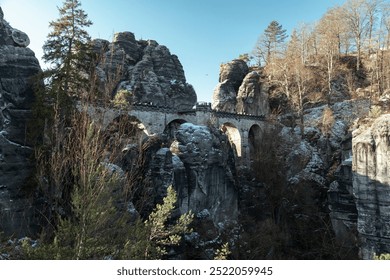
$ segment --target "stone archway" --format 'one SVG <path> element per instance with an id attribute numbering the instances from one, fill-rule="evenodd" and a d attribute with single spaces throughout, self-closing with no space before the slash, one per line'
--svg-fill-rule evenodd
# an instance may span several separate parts
<path id="1" fill-rule="evenodd" d="M 232 147 L 235 152 L 235 155 L 240 158 L 242 157 L 242 145 L 241 136 L 239 130 L 236 126 L 229 122 L 225 123 L 221 126 L 221 128 L 222 132 L 226 134 Z"/>
<path id="2" fill-rule="evenodd" d="M 163 134 L 167 137 L 168 141 L 168 145 L 169 145 L 175 140 L 176 136 L 176 132 L 181 124 L 186 123 L 187 123 L 187 121 L 183 119 L 175 119 L 171 121 L 165 126 Z"/>
<path id="3" fill-rule="evenodd" d="M 104 132 L 108 149 L 111 154 L 118 155 L 124 150 L 127 149 L 131 146 L 135 147 L 140 145 L 144 139 L 148 136 L 148 134 L 142 122 L 136 117 L 125 114 L 122 114 L 113 119 L 105 128 Z"/>
<path id="4" fill-rule="evenodd" d="M 250 160 L 251 164 L 256 158 L 259 153 L 261 147 L 262 135 L 262 131 L 261 127 L 257 124 L 253 124 L 250 128 L 248 132 L 248 144 L 249 152 L 248 159 Z"/>

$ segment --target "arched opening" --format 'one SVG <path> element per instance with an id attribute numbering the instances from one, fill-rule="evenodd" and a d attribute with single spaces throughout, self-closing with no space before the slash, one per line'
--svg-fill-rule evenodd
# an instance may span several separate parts
<path id="1" fill-rule="evenodd" d="M 175 136 L 176 132 L 181 124 L 186 123 L 187 121 L 183 119 L 174 119 L 165 126 L 163 134 L 167 137 L 169 143 L 167 144 L 169 145 L 175 140 Z"/>
<path id="2" fill-rule="evenodd" d="M 252 125 L 248 133 L 249 156 L 249 158 L 251 163 L 258 158 L 260 152 L 262 137 L 262 131 L 259 125 L 256 124 Z"/>
<path id="3" fill-rule="evenodd" d="M 125 115 L 125 114 L 117 117 L 106 127 L 105 132 L 105 137 L 107 145 L 107 151 L 111 158 L 113 156 L 112 162 L 115 162 L 125 151 L 134 150 L 138 150 L 138 148 L 142 142 L 148 135 L 145 127 L 139 119 L 133 116 Z"/>
<path id="4" fill-rule="evenodd" d="M 230 123 L 224 123 L 221 127 L 222 132 L 226 134 L 233 149 L 234 150 L 237 157 L 241 157 L 242 156 L 241 137 L 240 133 L 237 127 L 234 125 Z"/>

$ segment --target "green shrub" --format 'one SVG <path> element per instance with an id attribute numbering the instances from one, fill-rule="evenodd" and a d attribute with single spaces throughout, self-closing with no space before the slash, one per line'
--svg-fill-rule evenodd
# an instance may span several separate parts
<path id="1" fill-rule="evenodd" d="M 374 260 L 390 260 L 390 254 L 388 253 L 384 254 L 380 254 L 379 256 L 375 255 L 374 256 Z"/>

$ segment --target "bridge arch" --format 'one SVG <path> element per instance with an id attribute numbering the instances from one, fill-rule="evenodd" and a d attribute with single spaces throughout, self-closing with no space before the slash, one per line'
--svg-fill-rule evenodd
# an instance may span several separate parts
<path id="1" fill-rule="evenodd" d="M 227 134 L 229 141 L 234 148 L 237 156 L 245 164 L 249 163 L 255 152 L 259 149 L 258 144 L 260 143 L 263 131 L 267 126 L 264 116 L 256 116 L 246 115 L 210 110 L 192 110 L 184 112 L 178 112 L 173 109 L 161 108 L 154 106 L 147 106 L 135 105 L 130 111 L 125 111 L 112 108 L 107 110 L 103 108 L 91 106 L 88 110 L 91 115 L 96 116 L 102 115 L 103 119 L 102 127 L 105 127 L 112 122 L 113 119 L 125 113 L 138 119 L 139 123 L 138 127 L 148 136 L 169 131 L 171 140 L 180 124 L 187 122 L 199 125 L 212 125 L 220 129 Z"/>
<path id="2" fill-rule="evenodd" d="M 106 139 L 107 145 L 107 149 L 110 150 L 112 155 L 116 157 L 125 149 L 131 146 L 138 147 L 147 136 L 147 132 L 145 127 L 139 119 L 133 116 L 129 116 L 128 114 L 120 114 L 107 124 L 104 130 L 104 134 Z"/>
<path id="3" fill-rule="evenodd" d="M 138 139 L 140 136 L 147 135 L 148 133 L 145 126 L 142 122 L 141 120 L 134 116 L 126 114 L 122 114 L 117 116 L 108 124 L 104 130 L 112 134 L 120 134 L 130 139 L 130 138 L 134 138 Z"/>
<path id="4" fill-rule="evenodd" d="M 255 160 L 258 155 L 260 151 L 262 138 L 263 132 L 261 128 L 258 124 L 253 124 L 250 128 L 248 132 L 248 145 L 249 151 L 248 158 L 252 163 L 254 159 Z"/>
<path id="5" fill-rule="evenodd" d="M 163 134 L 166 135 L 169 140 L 174 140 L 175 138 L 175 134 L 181 124 L 189 122 L 187 120 L 183 119 L 173 119 L 165 126 Z"/>
<path id="6" fill-rule="evenodd" d="M 233 149 L 234 150 L 237 157 L 241 157 L 242 155 L 242 144 L 241 137 L 239 129 L 235 125 L 230 122 L 226 122 L 222 124 L 221 128 L 222 132 L 226 134 Z"/>

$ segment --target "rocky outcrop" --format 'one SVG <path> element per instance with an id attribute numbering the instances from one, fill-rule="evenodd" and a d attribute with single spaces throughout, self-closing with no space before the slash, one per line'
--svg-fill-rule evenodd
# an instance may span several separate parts
<path id="1" fill-rule="evenodd" d="M 219 83 L 214 90 L 212 108 L 215 110 L 241 114 L 256 115 L 267 115 L 269 112 L 268 89 L 264 82 L 263 82 L 259 71 L 249 71 L 247 64 L 242 60 L 236 59 L 228 63 L 221 65 L 220 70 Z"/>
<path id="2" fill-rule="evenodd" d="M 232 61 L 225 64 L 221 64 L 220 69 L 219 79 L 219 83 L 214 90 L 212 108 L 219 111 L 223 111 L 235 113 L 236 109 L 237 100 L 236 99 L 238 90 L 244 78 L 247 74 L 249 70 L 247 65 L 244 60 L 236 59 Z"/>
<path id="3" fill-rule="evenodd" d="M 197 213 L 207 210 L 216 226 L 227 222 L 234 222 L 238 217 L 237 191 L 235 183 L 235 169 L 233 153 L 226 136 L 216 131 L 212 132 L 207 126 L 199 126 L 188 123 L 184 123 L 177 130 L 175 140 L 170 146 L 170 150 L 176 157 L 174 166 L 176 169 L 175 181 L 179 191 L 179 202 L 180 208 L 184 213 L 190 210 L 197 214 Z"/>
<path id="4" fill-rule="evenodd" d="M 357 212 L 355 200 L 353 195 L 352 172 L 352 136 L 349 132 L 340 143 L 341 149 L 341 162 L 337 168 L 334 175 L 335 179 L 329 186 L 328 195 L 330 214 L 333 230 L 337 239 L 342 246 L 353 248 L 357 248 L 358 243 L 357 232 Z"/>
<path id="5" fill-rule="evenodd" d="M 155 41 L 151 40 L 136 40 L 133 33 L 129 32 L 122 32 L 115 35 L 112 43 L 99 39 L 93 41 L 93 47 L 100 57 L 96 70 L 97 75 L 100 81 L 102 90 L 111 90 L 112 86 L 114 89 L 113 95 L 115 96 L 117 92 L 126 91 L 128 96 L 128 101 L 132 103 L 145 103 L 152 104 L 156 106 L 174 108 L 180 111 L 190 110 L 196 103 L 197 99 L 196 94 L 192 86 L 186 82 L 183 68 L 177 56 L 171 54 L 167 47 L 160 45 Z"/>
<path id="6" fill-rule="evenodd" d="M 214 90 L 212 106 L 213 109 L 219 111 L 235 113 L 236 112 L 236 108 L 237 100 L 236 101 L 237 94 L 230 82 L 227 80 L 224 81 L 219 83 Z"/>
<path id="7" fill-rule="evenodd" d="M 336 103 L 328 107 L 326 105 L 312 108 L 305 110 L 304 121 L 305 126 L 303 139 L 299 139 L 300 133 L 299 129 L 289 122 L 290 128 L 285 127 L 282 134 L 287 144 L 287 148 L 292 150 L 286 157 L 287 165 L 287 175 L 290 185 L 294 188 L 301 185 L 306 186 L 305 192 L 309 194 L 314 191 L 313 201 L 326 219 L 330 219 L 333 232 L 341 251 L 349 258 L 356 258 L 359 244 L 357 230 L 357 208 L 353 190 L 352 177 L 352 136 L 349 128 L 353 126 L 354 119 L 366 115 L 369 111 L 369 102 L 365 100 L 351 100 Z M 324 113 L 329 109 L 333 113 L 329 115 Z"/>
<path id="8" fill-rule="evenodd" d="M 238 91 L 237 98 L 236 112 L 240 114 L 259 115 L 268 115 L 269 111 L 268 93 L 268 89 L 265 85 L 265 83 L 261 81 L 261 77 L 257 71 L 253 71 L 246 75 Z"/>
<path id="9" fill-rule="evenodd" d="M 178 208 L 182 214 L 191 211 L 195 214 L 208 212 L 208 218 L 217 227 L 236 221 L 238 214 L 236 175 L 233 152 L 226 136 L 218 131 L 211 130 L 207 127 L 185 123 L 180 125 L 169 127 L 175 131 L 167 131 L 165 136 L 155 136 L 148 139 L 142 146 L 142 152 L 137 163 L 137 169 L 134 174 L 142 174 L 142 176 L 136 176 L 137 181 L 133 189 L 138 191 L 134 199 L 143 201 L 141 205 L 135 201 L 135 205 L 142 211 L 150 211 L 156 203 L 160 203 L 169 185 L 173 185 L 178 193 Z M 148 206 L 142 199 L 144 195 L 148 196 Z M 129 169 L 124 165 L 123 170 Z"/>
<path id="10" fill-rule="evenodd" d="M 26 47 L 28 46 L 30 42 L 29 38 L 26 33 L 11 27 L 8 22 L 7 23 L 4 19 L 4 15 L 0 6 L 0 45 L 6 45 L 22 47 Z"/>
<path id="11" fill-rule="evenodd" d="M 31 160 L 32 150 L 27 140 L 27 125 L 31 117 L 31 107 L 34 97 L 31 78 L 40 71 L 39 63 L 34 54 L 30 49 L 26 48 L 29 43 L 28 36 L 24 33 L 11 27 L 3 18 L 3 13 L 0 7 L 0 230 L 8 234 L 23 235 L 28 233 L 34 226 L 32 220 L 32 213 L 29 200 L 27 195 L 28 191 L 25 187 L 33 167 Z"/>
<path id="12" fill-rule="evenodd" d="M 220 68 L 219 82 L 224 82 L 222 81 L 228 80 L 231 85 L 232 85 L 233 89 L 237 92 L 244 78 L 247 74 L 249 71 L 249 69 L 245 61 L 239 59 L 235 59 L 230 62 L 221 65 Z"/>
<path id="13" fill-rule="evenodd" d="M 374 254 L 390 253 L 390 164 L 389 160 L 390 148 L 390 115 L 383 115 L 370 124 L 363 125 L 353 132 L 352 149 L 353 192 L 356 199 L 356 204 L 358 213 L 357 228 L 361 241 L 361 255 L 363 259 L 372 259 Z"/>

